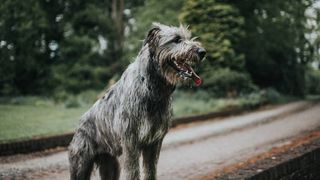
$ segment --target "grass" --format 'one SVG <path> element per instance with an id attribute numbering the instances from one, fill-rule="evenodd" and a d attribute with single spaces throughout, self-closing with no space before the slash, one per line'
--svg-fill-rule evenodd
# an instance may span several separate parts
<path id="1" fill-rule="evenodd" d="M 238 97 L 236 98 L 214 98 L 204 92 L 190 93 L 180 93 L 178 92 L 177 96 L 173 102 L 173 111 L 174 117 L 179 117 L 209 113 L 223 111 L 231 108 L 242 107 L 246 107 L 250 108 L 255 106 L 260 105 L 265 102 L 262 95 L 256 93 Z"/>
<path id="2" fill-rule="evenodd" d="M 39 136 L 60 134 L 61 133 L 72 132 L 80 116 L 88 109 L 84 107 L 80 108 L 66 108 L 62 106 L 42 106 L 20 105 L 0 105 L 0 142 L 22 139 L 28 139 L 32 137 Z"/>
<path id="3" fill-rule="evenodd" d="M 192 92 L 182 92 L 176 91 L 174 96 L 173 107 L 173 111 L 174 117 L 179 117 L 209 113 L 213 112 L 217 112 L 225 110 L 232 108 L 251 108 L 265 104 L 281 104 L 299 100 L 300 98 L 284 95 L 273 89 L 269 87 L 269 89 L 262 90 L 250 93 L 251 94 L 240 95 L 234 98 L 216 98 L 206 92 L 202 91 Z"/>
<path id="4" fill-rule="evenodd" d="M 96 92 L 86 92 L 79 96 L 71 96 L 64 100 L 62 104 L 49 99 L 41 97 L 26 97 L 4 98 L 0 98 L 0 142 L 14 141 L 19 140 L 42 136 L 55 135 L 63 133 L 72 132 L 75 128 L 80 116 L 91 106 L 96 98 Z M 216 112 L 236 107 L 253 107 L 265 103 L 284 103 L 293 100 L 291 97 L 286 97 L 273 90 L 267 90 L 237 97 L 238 98 L 214 98 L 206 92 L 199 91 L 197 92 L 186 92 L 176 91 L 173 97 L 173 110 L 174 118 L 179 117 L 202 114 L 212 112 Z"/>

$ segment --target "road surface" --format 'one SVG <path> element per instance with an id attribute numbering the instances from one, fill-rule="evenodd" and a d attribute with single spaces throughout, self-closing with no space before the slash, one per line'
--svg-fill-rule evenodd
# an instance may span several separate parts
<path id="1" fill-rule="evenodd" d="M 265 152 L 274 147 L 288 143 L 296 137 L 304 133 L 320 127 L 320 103 L 313 103 L 305 101 L 301 101 L 269 109 L 248 113 L 243 115 L 185 125 L 172 129 L 165 138 L 158 165 L 158 180 L 164 180 L 197 179 L 202 176 L 220 169 L 229 165 L 243 161 L 255 155 Z M 68 179 L 69 177 L 66 151 L 61 151 L 47 155 L 22 155 L 0 158 L 0 179 L 49 179 L 55 180 Z M 97 179 L 97 172 L 94 172 L 92 179 Z"/>

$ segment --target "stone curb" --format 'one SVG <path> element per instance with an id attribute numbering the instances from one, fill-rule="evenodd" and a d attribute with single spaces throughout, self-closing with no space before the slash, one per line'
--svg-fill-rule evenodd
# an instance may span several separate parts
<path id="1" fill-rule="evenodd" d="M 0 156 L 7 155 L 11 155 L 21 153 L 28 153 L 36 151 L 39 151 L 51 148 L 53 148 L 61 146 L 67 146 L 70 142 L 73 136 L 73 133 L 67 133 L 69 134 L 65 134 L 52 136 L 37 138 L 32 139 L 13 142 L 4 143 L 0 144 Z"/>
<path id="2" fill-rule="evenodd" d="M 309 179 L 311 180 L 316 179 L 320 179 L 320 148 L 318 148 L 310 152 L 304 154 L 300 156 L 282 163 L 278 165 L 272 167 L 245 179 L 252 180 L 275 180 L 279 179 L 283 180 L 300 179 Z"/>

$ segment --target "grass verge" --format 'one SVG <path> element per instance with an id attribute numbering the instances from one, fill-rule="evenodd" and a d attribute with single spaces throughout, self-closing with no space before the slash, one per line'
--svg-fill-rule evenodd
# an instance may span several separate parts
<path id="1" fill-rule="evenodd" d="M 58 103 L 49 99 L 41 97 L 26 97 L 0 98 L 0 143 L 25 139 L 29 139 L 34 137 L 54 135 L 70 132 L 74 130 L 80 117 L 93 103 L 96 96 L 97 92 L 87 92 L 79 96 L 71 96 L 62 103 Z M 223 111 L 231 108 L 240 107 L 251 108 L 266 103 L 283 103 L 295 100 L 294 98 L 283 96 L 272 90 L 267 90 L 240 96 L 236 98 L 214 98 L 209 94 L 203 91 L 189 92 L 176 91 L 173 96 L 173 102 L 172 102 L 174 118 Z"/>
<path id="2" fill-rule="evenodd" d="M 71 108 L 66 108 L 62 106 L 43 106 L 21 105 L 0 105 L 0 142 L 3 142 L 15 140 L 28 139 L 37 136 L 41 136 L 54 135 L 68 132 L 72 132 L 75 128 L 80 116 L 87 110 L 87 107 Z"/>

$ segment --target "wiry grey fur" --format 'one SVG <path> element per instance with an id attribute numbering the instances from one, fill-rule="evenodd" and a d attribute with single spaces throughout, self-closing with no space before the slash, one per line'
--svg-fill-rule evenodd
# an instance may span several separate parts
<path id="1" fill-rule="evenodd" d="M 121 170 L 121 179 L 132 180 L 136 180 L 140 179 L 139 165 L 139 158 L 142 152 L 143 157 L 144 173 L 144 179 L 151 180 L 156 179 L 156 168 L 162 141 L 169 128 L 169 122 L 171 115 L 171 107 L 170 109 L 171 95 L 177 82 L 183 79 L 168 65 L 167 60 L 174 58 L 180 61 L 188 61 L 189 63 L 200 62 L 200 58 L 196 53 L 196 49 L 200 47 L 200 43 L 193 40 L 188 30 L 184 26 L 176 27 L 172 27 L 159 24 L 154 24 L 152 29 L 149 32 L 145 40 L 142 48 L 134 62 L 130 64 L 118 82 L 108 89 L 104 96 L 95 103 L 90 110 L 83 115 L 69 148 L 69 155 L 71 179 L 76 180 L 84 180 L 89 179 L 94 165 L 97 164 L 102 179 L 115 180 L 119 179 Z M 181 42 L 174 42 L 177 36 L 181 38 Z"/>

